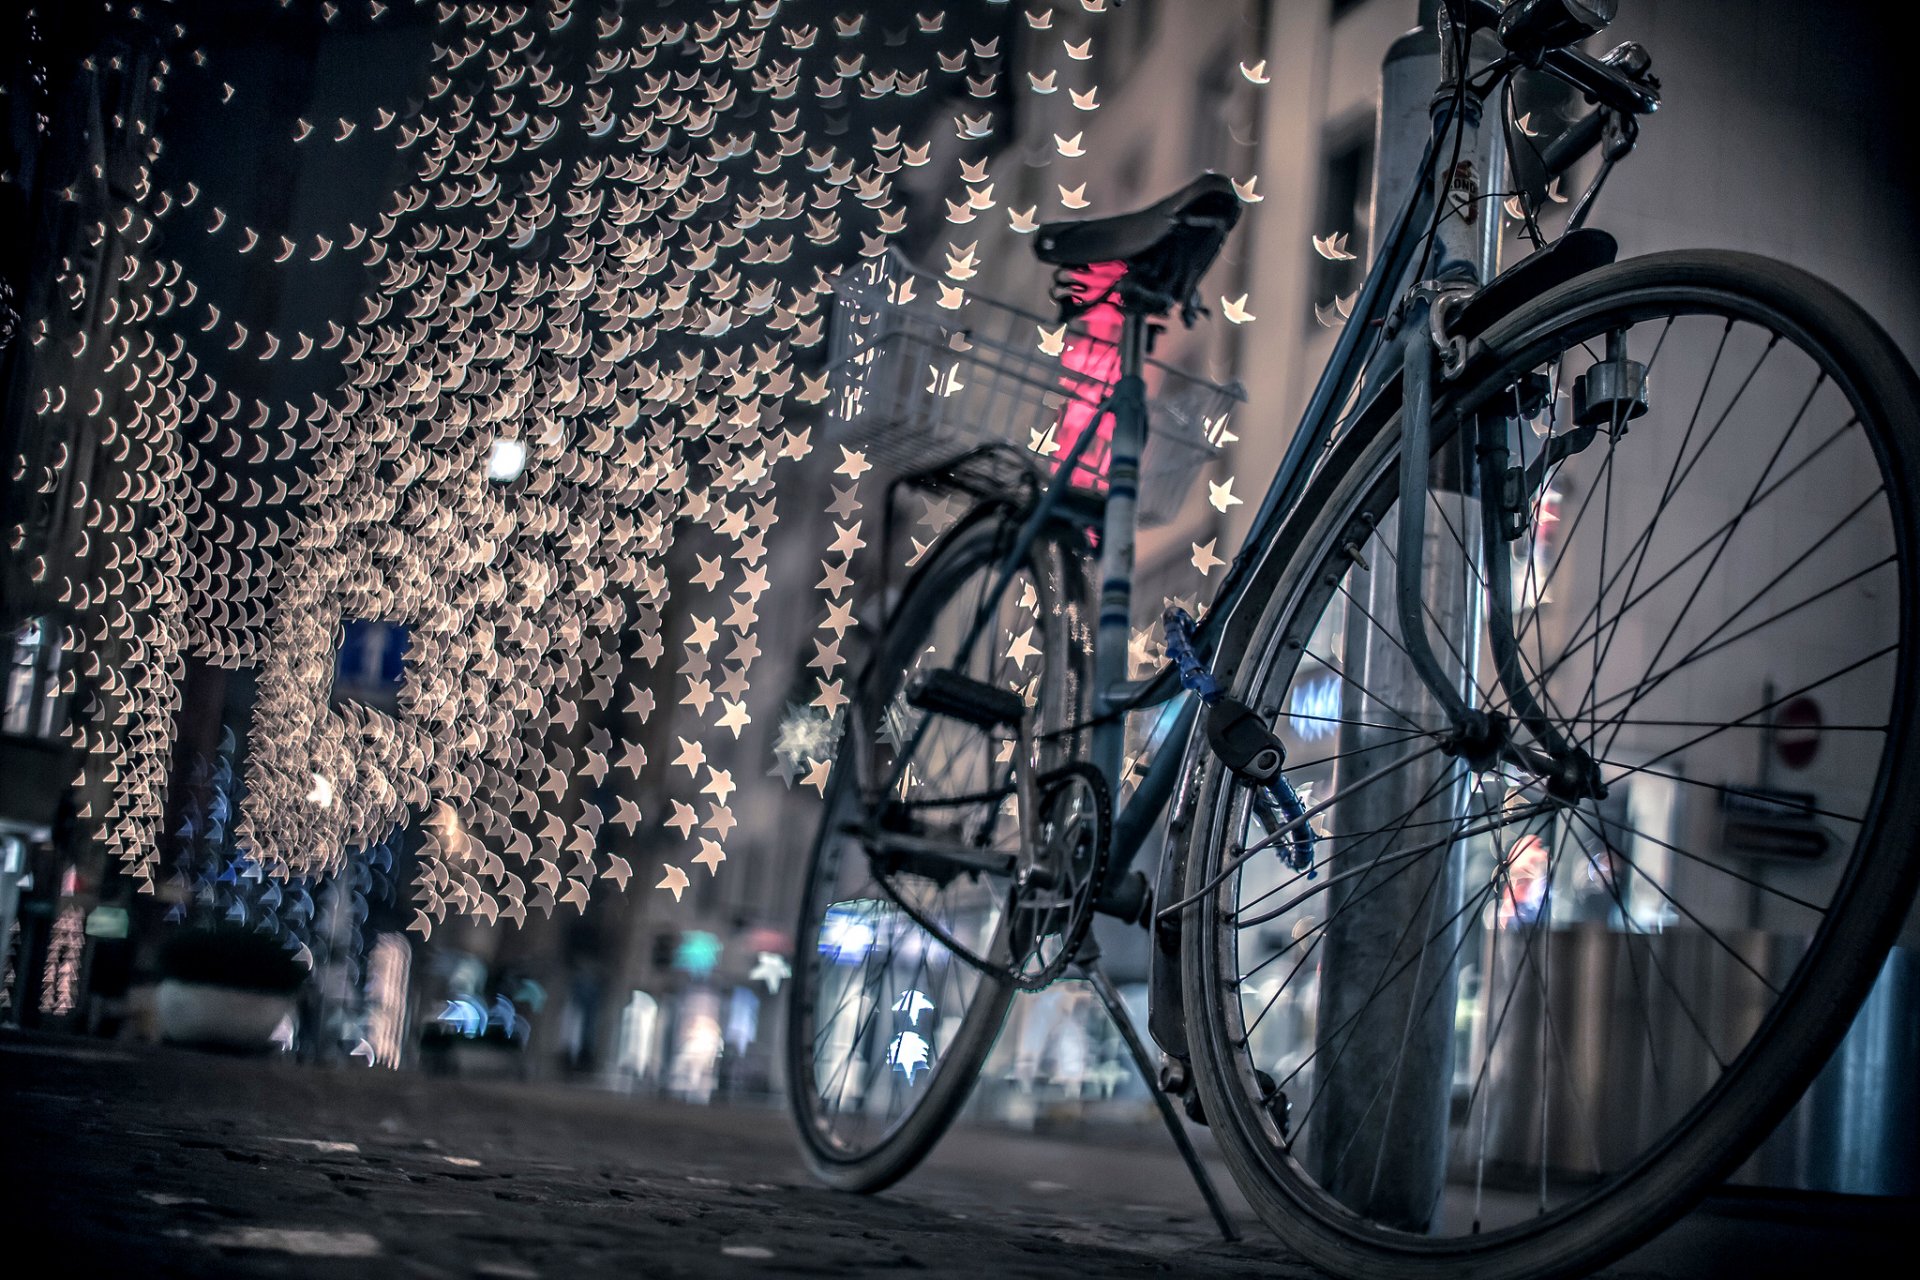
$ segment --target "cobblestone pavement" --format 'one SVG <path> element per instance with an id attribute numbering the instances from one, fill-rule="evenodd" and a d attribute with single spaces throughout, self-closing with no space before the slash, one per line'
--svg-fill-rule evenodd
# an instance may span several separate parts
<path id="1" fill-rule="evenodd" d="M 468 1081 L 355 1069 L 325 1070 L 77 1040 L 0 1035 L 0 1228 L 11 1258 L 47 1258 L 44 1267 L 11 1275 L 535 1278 L 932 1275 L 943 1276 L 1313 1276 L 1239 1209 L 1248 1237 L 1238 1245 L 1220 1243 L 1175 1156 L 1135 1135 L 1087 1142 L 961 1129 L 918 1174 L 884 1196 L 854 1197 L 821 1190 L 806 1178 L 780 1112 L 747 1108 L 694 1108 L 556 1086 Z M 1865 1264 L 1893 1244 L 1896 1215 L 1873 1210 L 1839 1223 L 1724 1210 L 1696 1215 L 1618 1269 L 1619 1276 L 1772 1275 Z"/>

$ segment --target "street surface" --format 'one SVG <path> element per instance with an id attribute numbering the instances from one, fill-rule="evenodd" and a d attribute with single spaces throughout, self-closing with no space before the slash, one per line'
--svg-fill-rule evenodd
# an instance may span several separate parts
<path id="1" fill-rule="evenodd" d="M 1222 1244 L 1169 1144 L 1148 1130 L 1046 1137 L 975 1128 L 955 1132 L 921 1171 L 885 1195 L 858 1198 L 822 1190 L 807 1178 L 780 1111 L 739 1107 L 698 1108 L 562 1086 L 456 1080 L 359 1068 L 328 1070 L 94 1041 L 0 1033 L 0 1221 L 14 1277 L 396 1277 L 582 1280 L 587 1277 L 879 1276 L 1008 1277 L 1171 1275 L 1290 1279 L 1314 1276 L 1250 1218 L 1221 1171 L 1218 1176 L 1247 1233 L 1242 1244 Z M 1723 1197 L 1608 1273 L 1615 1277 L 1883 1275 L 1912 1228 L 1912 1205 Z"/>

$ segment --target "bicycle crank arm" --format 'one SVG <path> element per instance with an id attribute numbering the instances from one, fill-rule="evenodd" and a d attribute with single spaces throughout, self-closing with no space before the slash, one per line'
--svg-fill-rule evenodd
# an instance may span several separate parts
<path id="1" fill-rule="evenodd" d="M 1012 875 L 1017 861 L 1011 853 L 901 832 L 878 831 L 856 824 L 846 824 L 841 831 L 860 840 L 872 860 L 885 862 L 895 869 L 943 882 L 962 872 L 979 872 L 1003 877 Z"/>

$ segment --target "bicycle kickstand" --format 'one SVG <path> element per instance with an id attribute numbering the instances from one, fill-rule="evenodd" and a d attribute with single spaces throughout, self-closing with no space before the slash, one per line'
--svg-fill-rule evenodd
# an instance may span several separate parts
<path id="1" fill-rule="evenodd" d="M 1228 1216 L 1210 1177 L 1202 1164 L 1173 1102 L 1159 1084 L 1154 1066 L 1144 1045 L 1136 1033 L 1119 993 L 1099 961 L 1099 950 L 1089 934 L 1082 943 L 1076 965 L 1092 986 L 1120 1034 L 1137 1069 L 1156 1103 L 1172 1139 L 1201 1194 L 1224 1240 L 1234 1242 L 1242 1238 Z"/>

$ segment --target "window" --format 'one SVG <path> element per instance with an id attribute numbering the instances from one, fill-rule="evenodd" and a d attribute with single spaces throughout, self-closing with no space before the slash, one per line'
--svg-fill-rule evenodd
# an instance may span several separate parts
<path id="1" fill-rule="evenodd" d="M 4 713 L 0 717 L 0 731 L 20 736 L 50 737 L 65 729 L 63 714 L 65 699 L 58 689 L 64 653 L 55 628 L 44 618 L 31 618 L 12 635 L 5 678 Z"/>
<path id="2" fill-rule="evenodd" d="M 332 705 L 352 701 L 392 713 L 397 708 L 403 684 L 410 633 L 406 625 L 395 622 L 348 619 L 341 623 L 339 646 L 335 656 L 335 675 L 330 698 Z"/>
<path id="3" fill-rule="evenodd" d="M 1237 89 L 1244 86 L 1238 68 L 1239 51 L 1233 43 L 1222 43 L 1208 59 L 1193 90 L 1186 152 L 1188 165 L 1194 169 L 1224 170 L 1230 167 L 1232 135 L 1228 113 Z"/>
<path id="4" fill-rule="evenodd" d="M 1315 258 L 1310 301 L 1325 316 L 1329 307 L 1348 300 L 1364 279 L 1368 250 L 1374 145 L 1370 121 L 1330 131 L 1326 140 L 1319 206 L 1313 233 L 1321 248 Z"/>

